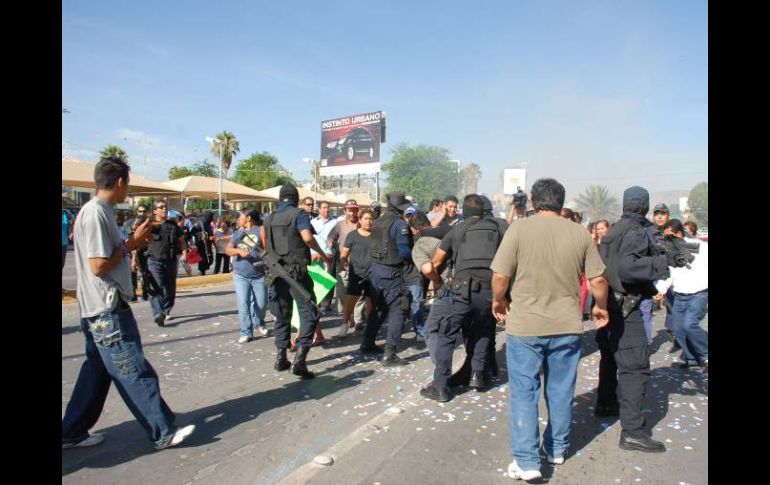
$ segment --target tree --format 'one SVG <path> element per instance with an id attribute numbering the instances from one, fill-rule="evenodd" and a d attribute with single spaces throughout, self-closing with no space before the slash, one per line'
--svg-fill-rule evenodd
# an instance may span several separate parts
<path id="1" fill-rule="evenodd" d="M 230 167 L 233 158 L 239 151 L 239 142 L 233 133 L 227 131 L 223 131 L 217 135 L 211 143 L 211 151 L 217 158 L 221 160 L 223 173 L 225 177 Z"/>
<path id="2" fill-rule="evenodd" d="M 183 167 L 173 166 L 169 169 L 168 176 L 172 180 L 194 175 L 218 178 L 218 168 L 214 163 L 209 163 L 207 159 L 204 159 L 190 167 Z"/>
<path id="3" fill-rule="evenodd" d="M 594 222 L 601 219 L 613 220 L 617 218 L 620 210 L 620 206 L 617 197 L 610 195 L 608 190 L 605 186 L 592 185 L 586 188 L 585 193 L 577 197 L 575 201 L 575 207 L 578 211 L 582 212 L 585 220 Z"/>
<path id="4" fill-rule="evenodd" d="M 116 157 L 123 161 L 123 162 L 128 163 L 128 154 L 120 146 L 114 145 L 107 145 L 104 149 L 99 152 L 100 158 L 105 158 Z"/>
<path id="5" fill-rule="evenodd" d="M 690 192 L 688 199 L 688 205 L 692 214 L 699 226 L 704 227 L 708 227 L 708 182 L 701 182 L 693 187 Z"/>
<path id="6" fill-rule="evenodd" d="M 474 193 L 478 193 L 478 186 L 481 175 L 481 170 L 478 164 L 472 162 L 461 169 L 461 177 L 462 186 L 460 191 L 461 195 L 465 195 Z"/>
<path id="7" fill-rule="evenodd" d="M 420 145 L 413 147 L 406 144 L 400 144 L 393 148 L 391 161 L 381 167 L 388 177 L 386 192 L 401 191 L 410 196 L 422 208 L 427 208 L 431 199 L 436 198 L 442 199 L 449 195 L 456 195 L 458 191 L 458 175 L 455 163 L 449 160 L 449 150 L 443 147 Z"/>
<path id="8" fill-rule="evenodd" d="M 267 152 L 253 153 L 249 158 L 240 161 L 236 166 L 233 181 L 240 184 L 250 187 L 256 190 L 261 190 L 290 182 L 295 183 L 288 171 L 286 171 L 277 158 L 273 155 Z"/>

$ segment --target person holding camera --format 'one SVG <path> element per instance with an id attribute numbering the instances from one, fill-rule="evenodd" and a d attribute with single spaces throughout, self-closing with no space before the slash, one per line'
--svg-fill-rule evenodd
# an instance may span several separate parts
<path id="1" fill-rule="evenodd" d="M 642 187 L 634 186 L 625 190 L 623 196 L 623 214 L 618 222 L 613 225 L 601 242 L 599 252 L 607 268 L 606 274 L 611 291 L 608 300 L 610 318 L 609 325 L 597 331 L 596 338 L 600 351 L 599 380 L 595 412 L 596 416 L 620 416 L 621 434 L 619 445 L 621 449 L 646 452 L 666 452 L 665 444 L 651 439 L 651 433 L 647 428 L 643 409 L 651 375 L 649 355 L 650 351 L 642 313 L 642 304 L 658 292 L 652 282 L 668 277 L 668 267 L 685 266 L 679 256 L 671 251 L 663 252 L 652 233 L 652 223 L 645 217 L 649 210 L 649 192 Z"/>
<path id="2" fill-rule="evenodd" d="M 518 220 L 523 219 L 527 217 L 527 203 L 528 199 L 527 194 L 520 188 L 522 187 L 517 187 L 517 193 L 513 194 L 512 206 L 513 210 L 509 211 L 507 221 L 510 224 L 514 220 Z"/>
<path id="3" fill-rule="evenodd" d="M 161 289 L 161 293 L 150 298 L 155 323 L 162 327 L 173 318 L 169 315 L 175 303 L 176 284 L 178 269 L 178 256 L 181 251 L 182 261 L 186 259 L 188 246 L 184 238 L 184 234 L 175 222 L 167 219 L 168 210 L 166 202 L 162 201 L 155 202 L 153 211 L 154 221 L 152 225 L 151 236 L 147 251 L 148 256 L 147 263 L 148 269 Z"/>

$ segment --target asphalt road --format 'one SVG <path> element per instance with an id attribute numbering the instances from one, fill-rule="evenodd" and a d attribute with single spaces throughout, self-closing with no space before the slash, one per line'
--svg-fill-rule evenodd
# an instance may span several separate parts
<path id="1" fill-rule="evenodd" d="M 304 382 L 286 372 L 273 372 L 274 348 L 272 335 L 244 344 L 238 344 L 238 318 L 231 283 L 220 286 L 180 291 L 173 313 L 178 319 L 163 329 L 152 323 L 147 301 L 132 304 L 142 335 L 146 356 L 159 374 L 164 398 L 177 415 L 177 424 L 197 423 L 197 431 L 182 446 L 157 452 L 114 388 L 110 392 L 102 416 L 93 431 L 105 433 L 106 441 L 95 448 L 62 450 L 62 483 L 94 484 L 289 483 L 431 484 L 448 483 L 511 483 L 504 471 L 511 460 L 508 438 L 508 395 L 504 365 L 499 380 L 485 393 L 467 390 L 442 405 L 419 397 L 418 389 L 431 378 L 432 368 L 426 351 L 414 347 L 413 332 L 405 333 L 403 356 L 413 363 L 400 369 L 383 369 L 375 359 L 356 354 L 361 337 L 353 335 L 311 351 L 308 362 L 318 377 Z M 614 419 L 598 419 L 593 416 L 599 357 L 591 324 L 587 322 L 574 405 L 571 453 L 563 466 L 543 465 L 544 483 L 648 483 L 701 484 L 708 483 L 708 377 L 697 371 L 674 369 L 661 315 L 656 315 L 653 366 L 655 370 L 646 412 L 656 438 L 665 442 L 669 450 L 663 454 L 643 454 L 618 449 L 619 423 Z M 62 416 L 84 357 L 76 304 L 62 305 Z M 336 335 L 337 316 L 321 319 L 327 338 Z M 312 462 L 317 455 L 331 455 L 335 464 L 323 467 Z M 502 328 L 498 333 L 498 362 L 504 363 Z M 404 411 L 393 416 L 385 412 L 394 406 Z M 459 365 L 463 348 L 456 349 L 455 366 Z M 541 417 L 547 416 L 541 399 Z"/>

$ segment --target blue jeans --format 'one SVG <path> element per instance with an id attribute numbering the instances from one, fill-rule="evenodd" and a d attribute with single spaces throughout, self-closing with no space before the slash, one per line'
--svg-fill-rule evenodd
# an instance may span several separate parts
<path id="1" fill-rule="evenodd" d="M 412 296 L 411 309 L 413 329 L 417 335 L 424 337 L 424 330 L 425 322 L 423 316 L 423 312 L 422 303 L 424 299 L 424 294 L 423 284 L 406 285 Z"/>
<path id="2" fill-rule="evenodd" d="M 161 446 L 171 439 L 176 430 L 174 414 L 161 397 L 157 374 L 144 355 L 136 321 L 128 304 L 121 300 L 113 311 L 94 317 L 81 319 L 81 329 L 85 337 L 86 359 L 82 366 L 62 422 L 62 443 L 76 443 L 88 437 L 88 432 L 96 423 L 101 413 L 112 382 L 114 383 L 124 402 L 156 446 Z"/>
<path id="3" fill-rule="evenodd" d="M 674 298 L 673 291 L 670 287 L 664 296 L 663 302 L 666 309 L 665 328 L 673 332 L 674 331 L 673 316 L 673 304 Z"/>
<path id="4" fill-rule="evenodd" d="M 640 309 L 644 324 L 644 328 L 646 335 L 648 345 L 652 344 L 653 336 L 653 307 L 656 303 L 650 298 L 646 298 L 641 301 L 640 305 Z"/>
<path id="5" fill-rule="evenodd" d="M 507 336 L 507 362 L 509 377 L 509 389 L 510 409 L 509 422 L 510 444 L 513 456 L 520 468 L 524 470 L 540 469 L 538 406 L 541 384 L 539 370 L 543 368 L 545 389 L 544 395 L 548 412 L 548 423 L 544 432 L 543 441 L 545 451 L 553 457 L 565 456 L 569 448 L 569 435 L 571 427 L 572 408 L 578 364 L 582 346 L 579 334 L 538 337 L 523 337 Z"/>
<path id="6" fill-rule="evenodd" d="M 253 331 L 257 326 L 265 326 L 264 319 L 267 306 L 267 290 L 264 277 L 256 278 L 245 277 L 237 273 L 233 273 L 233 282 L 235 290 L 240 324 L 240 332 L 242 336 L 252 337 Z"/>
<path id="7" fill-rule="evenodd" d="M 150 302 L 154 317 L 161 315 L 169 315 L 175 303 L 177 273 L 178 271 L 178 261 L 175 256 L 173 259 L 160 261 L 150 257 L 147 260 L 148 269 L 152 274 L 162 291 L 161 295 L 152 296 Z"/>
<path id="8" fill-rule="evenodd" d="M 674 293 L 674 298 L 672 314 L 673 331 L 677 341 L 683 350 L 683 360 L 689 361 L 696 361 L 701 364 L 708 359 L 708 336 L 699 324 L 704 317 L 709 293 L 705 292 L 689 295 Z"/>

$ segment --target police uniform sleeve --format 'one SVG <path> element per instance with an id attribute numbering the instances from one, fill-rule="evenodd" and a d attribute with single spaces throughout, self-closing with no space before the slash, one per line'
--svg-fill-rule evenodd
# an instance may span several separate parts
<path id="1" fill-rule="evenodd" d="M 296 227 L 298 232 L 301 232 L 306 229 L 311 231 L 311 234 L 315 235 L 316 234 L 315 230 L 311 224 L 310 217 L 306 211 L 302 210 L 298 213 L 296 220 Z"/>
<path id="2" fill-rule="evenodd" d="M 665 255 L 649 255 L 650 242 L 646 236 L 643 229 L 635 229 L 627 232 L 619 242 L 618 276 L 623 283 L 635 284 L 644 283 L 663 278 L 668 272 L 667 263 Z"/>
<path id="3" fill-rule="evenodd" d="M 404 261 L 408 263 L 412 263 L 411 250 L 411 240 L 409 227 L 407 225 L 403 220 L 398 220 L 391 226 L 391 237 L 394 237 L 398 248 L 399 254 Z"/>

